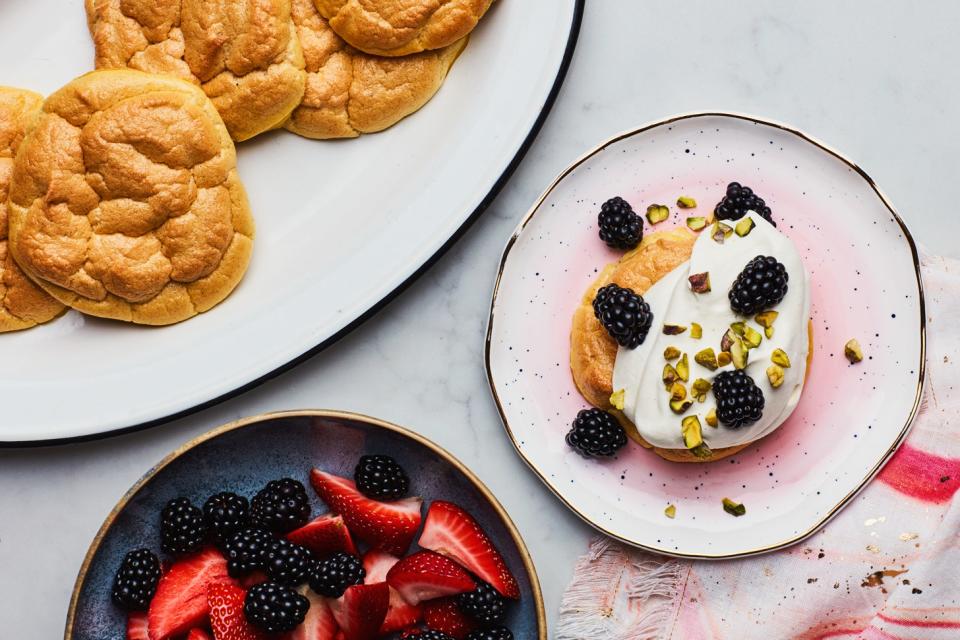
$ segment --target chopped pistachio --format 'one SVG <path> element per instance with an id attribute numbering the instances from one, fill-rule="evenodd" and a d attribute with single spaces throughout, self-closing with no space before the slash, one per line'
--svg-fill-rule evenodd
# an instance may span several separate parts
<path id="1" fill-rule="evenodd" d="M 734 334 L 741 337 L 745 335 L 746 326 L 744 322 L 735 322 L 730 325 L 730 329 L 734 332 Z"/>
<path id="2" fill-rule="evenodd" d="M 782 384 L 784 380 L 784 370 L 779 364 L 772 364 L 765 370 L 772 387 L 779 388 Z"/>
<path id="3" fill-rule="evenodd" d="M 772 327 L 778 316 L 778 312 L 773 310 L 768 310 L 756 315 L 754 319 L 759 325 L 765 328 Z"/>
<path id="4" fill-rule="evenodd" d="M 703 459 L 711 457 L 713 453 L 705 442 L 690 450 L 691 453 L 697 457 Z"/>
<path id="5" fill-rule="evenodd" d="M 758 347 L 761 344 L 762 340 L 761 334 L 748 325 L 744 325 L 743 340 L 747 349 Z"/>
<path id="6" fill-rule="evenodd" d="M 695 362 L 711 370 L 716 370 L 718 367 L 718 362 L 716 354 L 712 348 L 708 347 L 696 353 L 694 357 Z"/>
<path id="7" fill-rule="evenodd" d="M 669 363 L 664 366 L 662 374 L 662 380 L 666 388 L 669 390 L 672 385 L 680 379 L 676 369 Z"/>
<path id="8" fill-rule="evenodd" d="M 696 293 L 706 293 L 711 291 L 709 272 L 704 272 L 691 275 L 688 278 L 690 285 L 692 291 Z"/>
<path id="9" fill-rule="evenodd" d="M 737 340 L 737 336 L 731 328 L 722 336 L 720 347 L 721 351 L 727 352 L 731 350 L 730 349 L 733 343 Z"/>
<path id="10" fill-rule="evenodd" d="M 647 219 L 652 226 L 666 220 L 669 216 L 669 210 L 666 206 L 658 204 L 648 206 L 646 214 Z"/>
<path id="11" fill-rule="evenodd" d="M 700 324 L 693 322 L 690 327 L 690 337 L 693 339 L 698 339 L 702 338 L 702 327 Z"/>
<path id="12" fill-rule="evenodd" d="M 682 419 L 682 434 L 685 446 L 689 449 L 693 449 L 703 443 L 701 427 L 699 419 L 695 414 Z"/>
<path id="13" fill-rule="evenodd" d="M 681 380 L 686 381 L 689 379 L 689 365 L 688 358 L 686 353 L 684 353 L 678 362 L 675 368 Z"/>
<path id="14" fill-rule="evenodd" d="M 683 400 L 671 400 L 669 404 L 672 411 L 677 414 L 682 414 L 688 410 L 692 405 L 694 401 L 687 399 Z"/>
<path id="15" fill-rule="evenodd" d="M 664 335 L 676 335 L 681 334 L 687 330 L 687 327 L 683 325 L 665 324 L 664 323 L 662 331 Z"/>
<path id="16" fill-rule="evenodd" d="M 681 351 L 677 348 L 673 346 L 667 346 L 664 351 L 664 356 L 665 360 L 670 361 L 674 360 L 681 355 Z"/>
<path id="17" fill-rule="evenodd" d="M 686 387 L 680 382 L 676 382 L 671 386 L 670 391 L 672 401 L 681 401 L 686 399 L 687 393 Z"/>
<path id="18" fill-rule="evenodd" d="M 730 352 L 733 364 L 736 369 L 742 369 L 746 368 L 748 359 L 748 351 L 745 346 L 743 341 L 738 338 L 731 346 Z"/>
<path id="19" fill-rule="evenodd" d="M 717 356 L 718 367 L 724 367 L 728 365 L 732 362 L 732 357 L 729 351 L 721 351 Z"/>
<path id="20" fill-rule="evenodd" d="M 699 402 L 705 402 L 707 395 L 713 385 L 708 381 L 702 378 L 698 378 L 691 384 L 691 395 Z"/>
<path id="21" fill-rule="evenodd" d="M 743 219 L 738 222 L 735 226 L 735 232 L 738 236 L 743 237 L 749 234 L 751 230 L 756 226 L 752 219 L 748 217 L 744 217 Z"/>
<path id="22" fill-rule="evenodd" d="M 706 218 L 698 216 L 693 217 L 687 217 L 686 222 L 687 226 L 693 231 L 699 231 L 703 229 L 707 224 Z"/>
<path id="23" fill-rule="evenodd" d="M 621 389 L 616 391 L 611 395 L 609 400 L 611 405 L 618 410 L 624 410 L 625 389 Z"/>
<path id="24" fill-rule="evenodd" d="M 732 227 L 721 222 L 715 221 L 712 230 L 712 239 L 719 244 L 723 244 L 726 238 L 730 237 L 733 232 Z"/>
<path id="25" fill-rule="evenodd" d="M 782 367 L 789 368 L 791 365 L 789 358 L 785 351 L 779 348 L 777 348 L 772 352 L 771 357 L 771 361 L 776 364 Z"/>
<path id="26" fill-rule="evenodd" d="M 708 426 L 716 428 L 718 425 L 718 421 L 716 412 L 716 408 L 711 408 L 706 415 L 705 420 Z"/>
<path id="27" fill-rule="evenodd" d="M 730 514 L 737 517 L 745 515 L 746 511 L 745 506 L 726 497 L 722 499 L 723 510 Z"/>
<path id="28" fill-rule="evenodd" d="M 772 339 L 774 335 L 774 326 L 764 327 L 764 333 L 767 339 Z"/>
<path id="29" fill-rule="evenodd" d="M 665 516 L 671 519 L 674 519 L 676 514 L 676 506 L 670 503 L 664 510 Z"/>
<path id="30" fill-rule="evenodd" d="M 694 198 L 687 196 L 680 196 L 677 200 L 677 205 L 679 208 L 686 209 L 694 208 L 698 205 Z"/>
<path id="31" fill-rule="evenodd" d="M 863 353 L 858 341 L 855 339 L 851 339 L 844 345 L 844 353 L 847 359 L 852 363 L 857 363 L 863 360 Z"/>

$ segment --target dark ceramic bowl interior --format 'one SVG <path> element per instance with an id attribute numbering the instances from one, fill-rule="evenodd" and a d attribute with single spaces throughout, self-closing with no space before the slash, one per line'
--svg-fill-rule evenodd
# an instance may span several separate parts
<path id="1" fill-rule="evenodd" d="M 105 522 L 89 550 L 74 591 L 65 632 L 66 640 L 124 640 L 126 615 L 111 602 L 110 593 L 113 576 L 125 552 L 145 545 L 159 553 L 158 514 L 167 500 L 185 495 L 198 504 L 217 491 L 226 490 L 250 497 L 269 480 L 290 476 L 305 483 L 311 496 L 314 517 L 328 510 L 309 488 L 308 475 L 313 466 L 351 478 L 357 459 L 364 454 L 387 453 L 393 456 L 411 473 L 411 493 L 425 497 L 425 503 L 439 498 L 455 502 L 470 512 L 487 531 L 519 581 L 523 598 L 511 607 L 508 623 L 519 640 L 546 639 L 542 600 L 536 575 L 523 543 L 508 517 L 487 489 L 460 463 L 437 446 L 394 425 L 357 415 L 327 412 L 300 412 L 262 416 L 227 425 L 191 442 L 151 469 L 120 503 Z"/>

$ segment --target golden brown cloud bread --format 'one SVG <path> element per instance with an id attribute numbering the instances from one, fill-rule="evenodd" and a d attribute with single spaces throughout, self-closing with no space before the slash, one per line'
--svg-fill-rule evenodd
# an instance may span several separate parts
<path id="1" fill-rule="evenodd" d="M 598 290 L 611 282 L 629 288 L 642 295 L 657 281 L 690 258 L 697 235 L 685 228 L 651 233 L 646 235 L 638 247 L 626 253 L 618 262 L 607 265 L 585 293 L 574 314 L 570 339 L 570 364 L 574 381 L 579 391 L 590 404 L 613 413 L 624 426 L 631 439 L 665 459 L 676 462 L 712 462 L 737 453 L 750 444 L 714 449 L 709 459 L 698 458 L 685 449 L 666 449 L 652 446 L 643 439 L 636 428 L 623 413 L 612 407 L 609 399 L 613 392 L 613 374 L 618 346 L 595 317 L 592 304 Z M 808 371 L 812 350 L 812 325 L 808 325 L 811 343 L 808 358 Z"/>
<path id="2" fill-rule="evenodd" d="M 239 282 L 249 262 L 254 228 L 246 196 L 237 174 L 234 145 L 215 108 L 199 88 L 176 78 L 125 70 L 89 72 L 50 96 L 16 156 L 10 190 L 10 248 L 22 269 L 58 300 L 87 314 L 145 324 L 171 324 L 207 310 L 223 300 Z"/>
<path id="3" fill-rule="evenodd" d="M 290 0 L 85 0 L 89 27 L 95 44 L 95 64 L 98 69 L 130 68 L 153 73 L 171 74 L 202 86 L 215 105 L 233 138 L 241 141 L 281 125 L 299 103 L 304 93 L 305 77 L 303 55 L 290 15 Z"/>
<path id="4" fill-rule="evenodd" d="M 362 53 L 351 47 L 335 34 L 310 0 L 293 0 L 292 13 L 306 61 L 307 79 L 306 90 L 302 102 L 284 126 L 289 130 L 309 138 L 322 139 L 353 137 L 386 129 L 422 107 L 440 88 L 451 66 L 466 44 L 466 37 L 445 48 L 398 58 L 389 58 Z"/>
<path id="5" fill-rule="evenodd" d="M 446 47 L 469 35 L 492 4 L 492 0 L 314 0 L 317 9 L 328 20 L 333 30 L 353 47 L 370 54 L 385 56 L 399 56 Z"/>
<path id="6" fill-rule="evenodd" d="M 44 98 L 35 92 L 0 86 L 0 332 L 5 332 L 26 329 L 53 319 L 64 311 L 65 307 L 30 280 L 17 265 L 8 249 L 7 199 L 9 184 L 13 168 L 13 158 L 31 122 L 39 112 Z"/>

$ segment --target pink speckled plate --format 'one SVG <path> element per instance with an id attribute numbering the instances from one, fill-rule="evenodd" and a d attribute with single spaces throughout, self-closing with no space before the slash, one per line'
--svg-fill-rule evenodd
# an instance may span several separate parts
<path id="1" fill-rule="evenodd" d="M 817 530 L 867 484 L 904 438 L 919 403 L 924 371 L 924 304 L 915 243 L 890 204 L 864 172 L 829 147 L 785 125 L 732 114 L 706 113 L 678 116 L 613 138 L 577 161 L 551 185 L 516 230 L 505 251 L 491 309 L 487 346 L 487 374 L 510 438 L 531 468 L 575 513 L 602 532 L 648 550 L 682 557 L 729 558 L 765 552 L 793 544 Z M 632 443 L 615 459 L 602 462 L 582 459 L 565 445 L 564 436 L 577 411 L 588 406 L 573 385 L 568 365 L 570 320 L 581 296 L 603 265 L 619 257 L 597 238 L 596 215 L 602 201 L 619 194 L 642 213 L 650 203 L 671 203 L 672 217 L 655 229 L 682 224 L 688 215 L 709 215 L 730 181 L 746 183 L 768 201 L 781 230 L 796 243 L 811 275 L 814 355 L 800 406 L 779 430 L 731 458 L 703 464 L 672 464 Z M 868 358 L 852 367 L 842 355 L 845 341 L 858 337 Z M 721 510 L 723 496 L 746 504 L 747 514 L 737 519 Z M 672 206 L 679 195 L 693 196 L 699 204 L 695 214 Z M 663 508 L 676 504 L 676 519 L 667 519 Z"/>

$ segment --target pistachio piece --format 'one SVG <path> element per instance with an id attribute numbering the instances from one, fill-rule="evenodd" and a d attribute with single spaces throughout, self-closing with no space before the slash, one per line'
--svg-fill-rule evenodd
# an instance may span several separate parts
<path id="1" fill-rule="evenodd" d="M 844 345 L 844 354 L 851 364 L 861 362 L 863 359 L 863 353 L 858 341 L 855 339 L 851 339 Z"/>
<path id="2" fill-rule="evenodd" d="M 779 388 L 782 384 L 784 380 L 784 370 L 779 364 L 772 364 L 765 370 L 772 387 L 775 388 Z"/>
<path id="3" fill-rule="evenodd" d="M 674 383 L 680 379 L 676 369 L 669 363 L 664 366 L 662 374 L 662 380 L 668 391 Z"/>
<path id="4" fill-rule="evenodd" d="M 746 326 L 744 322 L 735 322 L 730 325 L 730 329 L 733 331 L 735 335 L 741 337 L 745 335 Z"/>
<path id="5" fill-rule="evenodd" d="M 743 219 L 738 222 L 735 226 L 735 233 L 740 237 L 744 237 L 749 234 L 751 230 L 756 226 L 752 219 L 748 217 L 744 217 Z"/>
<path id="6" fill-rule="evenodd" d="M 772 339 L 774 335 L 774 328 L 775 327 L 772 326 L 764 328 L 764 333 L 767 339 Z"/>
<path id="7" fill-rule="evenodd" d="M 768 310 L 756 315 L 754 319 L 761 327 L 767 328 L 772 327 L 778 316 L 778 312 L 773 310 Z"/>
<path id="8" fill-rule="evenodd" d="M 646 214 L 647 219 L 652 226 L 666 220 L 669 216 L 669 209 L 664 205 L 655 204 L 648 206 Z"/>
<path id="9" fill-rule="evenodd" d="M 712 239 L 719 244 L 723 244 L 726 238 L 730 237 L 733 232 L 732 227 L 716 220 L 713 226 L 712 231 Z"/>
<path id="10" fill-rule="evenodd" d="M 702 327 L 700 324 L 693 322 L 690 327 L 690 337 L 693 339 L 698 339 L 702 338 Z"/>
<path id="11" fill-rule="evenodd" d="M 711 382 L 702 378 L 698 378 L 691 384 L 691 395 L 699 402 L 704 402 L 706 399 L 707 393 L 711 390 L 712 386 Z"/>
<path id="12" fill-rule="evenodd" d="M 722 352 L 729 352 L 732 345 L 737 339 L 737 335 L 733 331 L 732 329 L 729 329 L 723 336 L 721 340 L 720 348 Z"/>
<path id="13" fill-rule="evenodd" d="M 688 410 L 692 405 L 694 401 L 687 399 L 683 400 L 671 400 L 669 404 L 672 411 L 677 414 L 682 414 Z"/>
<path id="14" fill-rule="evenodd" d="M 677 205 L 679 208 L 686 209 L 694 208 L 698 205 L 694 198 L 687 196 L 680 196 L 677 200 Z"/>
<path id="15" fill-rule="evenodd" d="M 687 327 L 683 325 L 665 324 L 664 323 L 662 331 L 664 335 L 677 335 L 682 333 L 686 331 Z"/>
<path id="16" fill-rule="evenodd" d="M 724 367 L 728 365 L 732 362 L 732 358 L 729 351 L 721 351 L 717 356 L 718 367 Z"/>
<path id="17" fill-rule="evenodd" d="M 689 365 L 688 358 L 686 353 L 684 353 L 678 362 L 676 366 L 676 371 L 679 376 L 681 380 L 686 381 L 689 379 Z"/>
<path id="18" fill-rule="evenodd" d="M 677 348 L 673 346 L 667 346 L 664 351 L 664 356 L 665 360 L 670 361 L 674 360 L 681 355 L 681 351 Z"/>
<path id="19" fill-rule="evenodd" d="M 771 361 L 776 364 L 782 367 L 789 368 L 791 365 L 789 358 L 785 351 L 779 348 L 777 348 L 772 352 L 771 357 Z"/>
<path id="20" fill-rule="evenodd" d="M 612 394 L 609 399 L 611 406 L 618 410 L 624 410 L 625 389 L 620 389 Z"/>
<path id="21" fill-rule="evenodd" d="M 692 291 L 696 293 L 706 293 L 711 291 L 709 272 L 704 272 L 691 275 L 688 279 Z"/>
<path id="22" fill-rule="evenodd" d="M 693 231 L 699 231 L 706 227 L 707 221 L 705 217 L 696 216 L 694 217 L 689 217 L 686 219 L 686 223 L 689 229 Z"/>
<path id="23" fill-rule="evenodd" d="M 718 362 L 716 354 L 712 347 L 708 347 L 696 353 L 694 357 L 695 362 L 711 370 L 716 370 L 718 367 Z"/>
<path id="24" fill-rule="evenodd" d="M 676 514 L 676 506 L 670 503 L 664 510 L 665 516 L 671 519 L 674 519 Z"/>
<path id="25" fill-rule="evenodd" d="M 723 510 L 730 514 L 737 517 L 745 515 L 746 511 L 745 506 L 725 497 L 722 500 Z"/>
<path id="26" fill-rule="evenodd" d="M 682 428 L 682 434 L 685 446 L 689 449 L 693 449 L 703 443 L 700 419 L 695 415 L 684 417 L 681 422 Z"/>
<path id="27" fill-rule="evenodd" d="M 686 387 L 680 382 L 676 382 L 670 387 L 671 401 L 681 401 L 686 399 L 687 393 Z"/>
<path id="28" fill-rule="evenodd" d="M 744 342 L 738 338 L 731 346 L 730 353 L 733 364 L 736 369 L 743 369 L 747 366 L 748 356 L 748 351 L 744 344 Z"/>
<path id="29" fill-rule="evenodd" d="M 690 450 L 691 453 L 697 457 L 703 459 L 711 457 L 713 453 L 705 442 Z"/>
<path id="30" fill-rule="evenodd" d="M 705 417 L 705 421 L 708 425 L 708 426 L 716 428 L 718 425 L 718 420 L 715 408 L 711 408 L 708 412 Z"/>
<path id="31" fill-rule="evenodd" d="M 762 341 L 762 335 L 758 332 L 748 325 L 744 325 L 743 340 L 747 349 L 749 349 L 758 347 Z"/>

